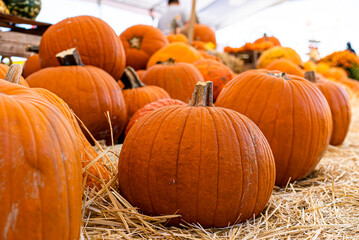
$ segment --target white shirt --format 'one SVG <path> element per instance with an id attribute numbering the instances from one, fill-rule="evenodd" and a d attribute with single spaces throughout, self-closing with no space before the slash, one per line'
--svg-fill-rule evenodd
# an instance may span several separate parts
<path id="1" fill-rule="evenodd" d="M 171 5 L 169 5 L 167 11 L 163 14 L 159 20 L 158 24 L 158 28 L 166 35 L 170 34 L 171 31 L 173 31 L 173 21 L 175 18 L 178 25 L 178 27 L 183 27 L 184 25 L 189 19 L 187 12 L 179 5 L 175 4 Z"/>

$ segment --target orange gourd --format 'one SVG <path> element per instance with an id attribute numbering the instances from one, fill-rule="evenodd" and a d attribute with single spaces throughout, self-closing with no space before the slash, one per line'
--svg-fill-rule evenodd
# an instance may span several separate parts
<path id="1" fill-rule="evenodd" d="M 264 136 L 255 124 L 246 117 L 232 110 L 213 106 L 212 97 L 211 82 L 198 82 L 192 99 L 189 105 L 176 105 L 163 107 L 148 114 L 132 127 L 125 139 L 119 158 L 119 184 L 121 193 L 132 205 L 137 207 L 146 214 L 157 215 L 178 214 L 182 217 L 170 221 L 169 225 L 178 225 L 182 220 L 188 223 L 198 223 L 205 228 L 212 227 L 224 227 L 253 217 L 261 213 L 268 201 L 274 185 L 275 175 L 275 166 L 271 150 Z"/>
<path id="2" fill-rule="evenodd" d="M 230 81 L 222 90 L 216 101 L 216 106 L 223 107 L 238 111 L 251 119 L 261 130 L 266 137 L 270 145 L 274 155 L 276 163 L 276 185 L 283 186 L 287 184 L 289 180 L 292 182 L 306 176 L 313 170 L 324 154 L 329 144 L 333 126 L 330 108 L 325 98 L 318 88 L 305 79 L 294 75 L 287 75 L 278 71 L 264 70 L 250 70 L 243 73 Z"/>
<path id="3" fill-rule="evenodd" d="M 76 48 L 81 55 L 84 64 L 98 67 L 106 71 L 116 80 L 122 76 L 126 62 L 126 56 L 121 42 L 112 28 L 101 19 L 91 16 L 77 16 L 75 17 L 67 18 L 49 27 L 42 36 L 39 48 L 39 55 L 40 63 L 42 68 L 60 66 L 60 65 L 55 56 L 58 53 L 66 50 L 70 48 Z"/>

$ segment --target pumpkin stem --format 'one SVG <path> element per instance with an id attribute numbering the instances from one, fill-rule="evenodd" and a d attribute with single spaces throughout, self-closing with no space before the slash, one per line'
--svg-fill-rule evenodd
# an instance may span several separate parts
<path id="1" fill-rule="evenodd" d="M 265 39 L 265 41 L 269 41 L 269 39 L 266 33 L 263 34 L 265 35 L 263 35 Z"/>
<path id="2" fill-rule="evenodd" d="M 70 48 L 72 49 L 68 49 L 57 54 L 56 53 L 56 57 L 61 66 L 84 66 L 84 65 L 81 60 L 81 58 L 76 48 Z"/>
<path id="3" fill-rule="evenodd" d="M 305 74 L 305 78 L 311 82 L 315 83 L 316 81 L 317 83 L 315 72 L 313 71 L 306 71 Z"/>
<path id="4" fill-rule="evenodd" d="M 130 89 L 142 87 L 146 86 L 145 84 L 141 82 L 135 70 L 131 67 L 126 67 L 124 71 L 124 73 L 121 78 L 121 80 L 125 86 L 123 89 Z"/>
<path id="5" fill-rule="evenodd" d="M 143 39 L 142 37 L 138 37 L 134 35 L 131 39 L 128 40 L 129 43 L 131 48 L 133 48 L 140 49 L 142 40 Z"/>
<path id="6" fill-rule="evenodd" d="M 198 106 L 209 107 L 213 107 L 213 82 L 211 81 L 203 82 L 205 81 L 201 81 L 196 83 L 195 89 L 193 93 L 192 98 L 189 104 L 189 106 L 200 107 Z"/>
<path id="7" fill-rule="evenodd" d="M 5 80 L 12 83 L 17 84 L 19 84 L 23 68 L 24 67 L 20 64 L 12 64 L 9 68 L 5 76 Z"/>
<path id="8" fill-rule="evenodd" d="M 157 61 L 156 64 L 171 65 L 175 64 L 175 59 L 173 58 L 169 58 L 168 60 L 164 61 Z"/>

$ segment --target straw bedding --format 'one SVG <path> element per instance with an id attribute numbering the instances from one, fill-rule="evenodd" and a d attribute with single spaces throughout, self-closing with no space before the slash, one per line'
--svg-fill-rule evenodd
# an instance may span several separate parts
<path id="1" fill-rule="evenodd" d="M 262 214 L 255 219 L 226 228 L 216 229 L 205 229 L 197 225 L 185 225 L 181 228 L 165 226 L 167 220 L 174 216 L 162 216 L 152 217 L 143 215 L 123 198 L 118 191 L 117 169 L 114 168 L 122 145 L 118 145 L 109 147 L 103 146 L 98 151 L 107 156 L 114 164 L 107 163 L 113 172 L 113 179 L 100 191 L 84 189 L 82 216 L 83 220 L 82 239 L 229 239 L 359 239 L 359 101 L 354 101 L 352 105 L 353 115 L 350 133 L 342 146 L 336 147 L 330 146 L 324 157 L 313 173 L 305 179 L 288 185 L 284 188 L 275 188 L 270 200 Z"/>

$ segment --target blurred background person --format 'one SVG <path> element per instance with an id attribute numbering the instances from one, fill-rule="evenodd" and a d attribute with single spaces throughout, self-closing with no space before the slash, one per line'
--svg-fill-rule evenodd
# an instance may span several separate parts
<path id="1" fill-rule="evenodd" d="M 168 0 L 168 6 L 167 11 L 163 13 L 163 14 L 159 20 L 158 24 L 158 28 L 166 35 L 170 34 L 172 32 L 175 34 L 179 32 L 182 27 L 189 21 L 189 15 L 184 8 L 181 7 L 180 4 L 179 0 Z M 174 29 L 176 29 L 176 32 L 174 32 Z"/>

